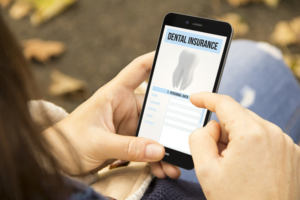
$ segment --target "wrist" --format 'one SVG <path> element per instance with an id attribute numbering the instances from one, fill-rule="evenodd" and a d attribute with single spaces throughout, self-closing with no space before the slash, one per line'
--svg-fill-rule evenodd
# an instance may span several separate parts
<path id="1" fill-rule="evenodd" d="M 60 171 L 61 170 L 67 174 L 79 174 L 80 172 L 80 166 L 79 161 L 76 156 L 76 152 L 74 152 L 74 150 L 66 137 L 63 133 L 61 129 L 56 125 L 51 127 L 50 127 L 44 131 L 43 132 L 44 135 L 49 145 L 50 151 L 52 154 L 58 165 Z"/>

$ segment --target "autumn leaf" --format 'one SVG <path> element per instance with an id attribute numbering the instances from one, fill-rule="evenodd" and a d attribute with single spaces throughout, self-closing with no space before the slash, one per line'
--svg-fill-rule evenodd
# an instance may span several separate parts
<path id="1" fill-rule="evenodd" d="M 50 59 L 52 57 L 61 55 L 65 50 L 65 46 L 64 44 L 60 42 L 50 41 L 45 41 L 38 39 L 32 39 L 23 42 L 24 49 L 23 52 L 27 60 L 31 60 L 34 59 L 40 62 L 44 63 Z"/>
<path id="2" fill-rule="evenodd" d="M 74 78 L 66 75 L 55 69 L 51 71 L 50 75 L 53 82 L 52 83 L 49 88 L 49 94 L 53 96 L 62 96 L 68 94 L 77 93 L 75 92 L 85 91 L 86 87 L 86 82 Z"/>
<path id="3" fill-rule="evenodd" d="M 275 28 L 271 36 L 272 41 L 277 44 L 283 46 L 287 45 L 296 44 L 297 42 L 300 43 L 300 16 L 295 18 L 290 21 L 279 21 L 275 26 Z"/>
<path id="4" fill-rule="evenodd" d="M 265 3 L 268 7 L 276 8 L 278 5 L 280 1 L 281 0 L 227 0 L 228 3 L 233 7 L 237 7 L 246 5 L 250 3 L 256 3 L 261 2 Z"/>
<path id="5" fill-rule="evenodd" d="M 288 54 L 283 56 L 285 62 L 290 69 L 291 69 L 298 79 L 300 79 L 300 54 Z"/>
<path id="6" fill-rule="evenodd" d="M 11 0 L 0 0 L 0 6 L 3 8 L 7 7 L 11 2 Z"/>
<path id="7" fill-rule="evenodd" d="M 243 21 L 241 16 L 235 13 L 229 13 L 217 18 L 217 20 L 224 21 L 230 23 L 234 30 L 234 36 L 238 36 L 245 35 L 249 30 L 249 26 Z"/>
<path id="8" fill-rule="evenodd" d="M 18 2 L 14 3 L 9 12 L 10 17 L 13 19 L 17 20 L 21 19 L 27 15 L 28 15 L 32 8 L 32 5 L 30 3 L 22 1 L 16 1 Z"/>
<path id="9" fill-rule="evenodd" d="M 263 0 L 264 3 L 268 6 L 272 8 L 276 8 L 278 5 L 280 1 L 281 0 Z"/>
<path id="10" fill-rule="evenodd" d="M 251 0 L 227 0 L 227 1 L 229 4 L 230 5 L 234 7 L 242 6 L 247 4 L 251 2 Z"/>
<path id="11" fill-rule="evenodd" d="M 32 25 L 36 26 L 39 25 L 48 20 L 64 11 L 65 9 L 74 4 L 77 0 L 26 0 L 27 2 L 32 3 L 36 10 L 32 15 L 30 20 Z"/>
<path id="12" fill-rule="evenodd" d="M 300 16 L 297 17 L 292 19 L 290 23 L 290 25 L 295 34 L 299 44 L 300 44 Z"/>

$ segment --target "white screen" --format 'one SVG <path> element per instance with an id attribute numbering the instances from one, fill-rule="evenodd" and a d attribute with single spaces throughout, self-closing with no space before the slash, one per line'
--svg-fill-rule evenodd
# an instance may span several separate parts
<path id="1" fill-rule="evenodd" d="M 205 91 L 212 92 L 216 79 L 219 66 L 226 41 L 226 37 L 169 26 L 165 26 L 165 29 L 162 38 L 153 76 L 140 127 L 139 133 L 139 137 L 145 137 L 157 141 L 164 146 L 190 155 L 188 139 L 190 134 L 196 129 L 203 126 L 207 110 L 195 107 L 189 100 L 189 94 Z"/>

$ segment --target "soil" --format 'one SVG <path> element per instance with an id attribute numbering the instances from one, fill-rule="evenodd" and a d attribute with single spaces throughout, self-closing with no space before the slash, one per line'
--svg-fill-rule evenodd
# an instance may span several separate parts
<path id="1" fill-rule="evenodd" d="M 249 5 L 237 8 L 230 7 L 225 0 L 180 0 L 164 1 L 154 0 L 148 1 L 132 0 L 128 1 L 116 0 L 81 0 L 62 14 L 39 27 L 32 27 L 29 22 L 29 18 L 27 17 L 19 21 L 15 21 L 9 18 L 7 14 L 7 8 L 4 12 L 5 18 L 14 32 L 20 40 L 35 38 L 40 38 L 46 40 L 53 40 L 65 42 L 68 51 L 60 57 L 52 60 L 46 64 L 32 63 L 31 65 L 34 72 L 42 94 L 45 99 L 63 107 L 70 112 L 73 110 L 90 96 L 99 88 L 116 76 L 120 70 L 136 57 L 151 51 L 155 50 L 163 18 L 168 12 L 174 12 L 211 18 L 230 12 L 239 13 L 250 27 L 250 31 L 241 38 L 251 40 L 271 42 L 269 37 L 273 30 L 276 23 L 281 20 L 289 20 L 300 15 L 300 0 L 283 0 L 276 9 L 269 8 L 262 3 Z M 49 73 L 52 68 L 56 68 L 64 73 L 73 77 L 84 80 L 88 83 L 88 89 L 87 93 L 74 96 L 64 97 L 53 97 L 48 94 L 48 87 L 51 82 Z M 296 46 L 290 47 L 290 51 L 296 53 L 300 53 L 300 48 Z"/>

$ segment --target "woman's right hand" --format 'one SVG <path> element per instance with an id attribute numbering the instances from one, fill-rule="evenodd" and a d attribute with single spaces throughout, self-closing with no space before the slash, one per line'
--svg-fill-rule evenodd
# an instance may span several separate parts
<path id="1" fill-rule="evenodd" d="M 208 200 L 217 200 L 226 199 L 234 200 L 238 199 L 247 200 L 247 199 L 256 200 L 264 199 L 269 200 L 300 199 L 300 150 L 299 146 L 295 145 L 291 138 L 287 135 L 277 126 L 261 118 L 254 113 L 244 108 L 234 100 L 227 96 L 204 92 L 192 95 L 190 98 L 192 103 L 198 107 L 205 108 L 217 114 L 220 123 L 213 121 L 207 124 L 205 128 L 198 129 L 190 135 L 190 146 L 195 166 L 196 173 L 205 195 Z"/>

